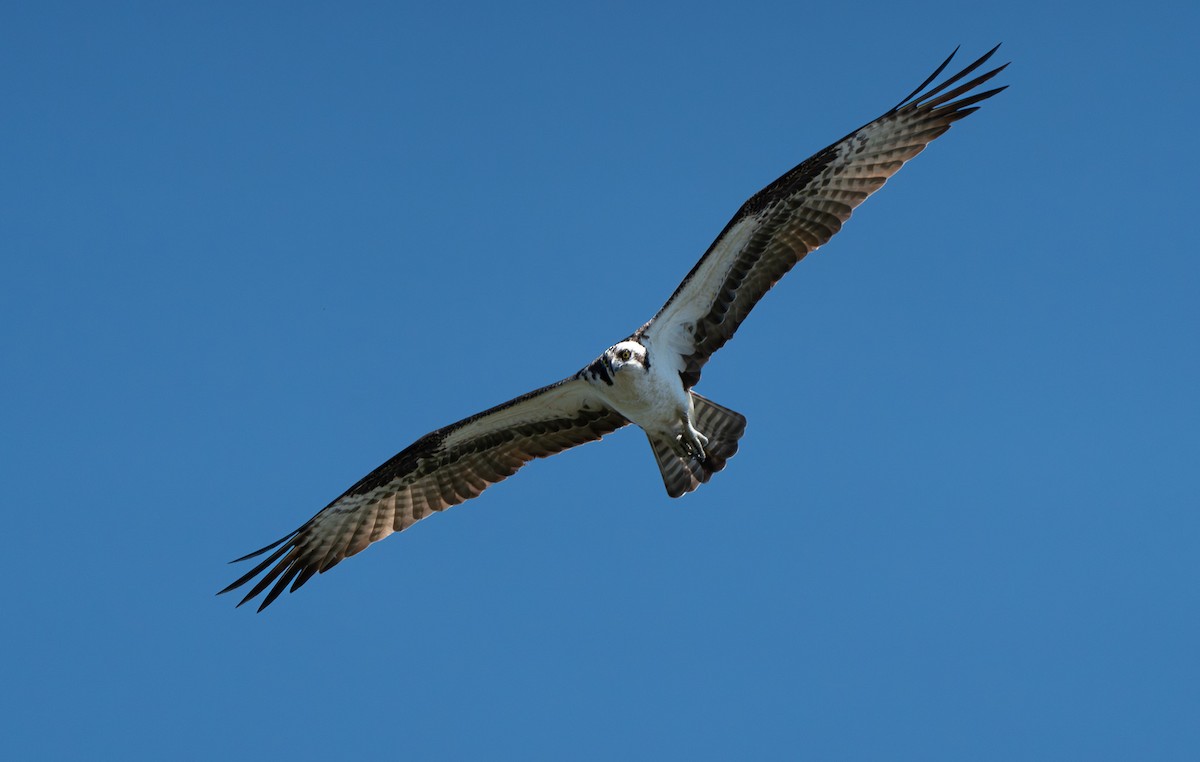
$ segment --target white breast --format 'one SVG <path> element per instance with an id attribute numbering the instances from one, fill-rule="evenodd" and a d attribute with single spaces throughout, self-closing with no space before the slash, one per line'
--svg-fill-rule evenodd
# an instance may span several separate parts
<path id="1" fill-rule="evenodd" d="M 649 371 L 640 367 L 626 366 L 614 375 L 613 385 L 596 385 L 606 402 L 631 421 L 647 431 L 668 434 L 675 436 L 685 429 L 692 412 L 690 395 L 683 387 L 678 372 L 669 362 L 659 362 L 657 356 L 652 354 Z"/>

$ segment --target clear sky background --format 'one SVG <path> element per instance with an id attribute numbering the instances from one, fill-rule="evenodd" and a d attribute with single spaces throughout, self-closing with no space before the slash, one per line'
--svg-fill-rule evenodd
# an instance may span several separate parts
<path id="1" fill-rule="evenodd" d="M 407 758 L 414 759 L 1200 759 L 1200 325 L 1195 143 L 1200 15 L 1194 3 L 1062 4 L 1021 2 L 580 4 L 30 3 L 0 11 L 0 247 L 0 458 L 5 522 L 0 751 L 5 758 Z M 680 501 L 667 499 L 645 438 L 634 429 L 534 465 L 482 496 L 371 548 L 259 614 L 215 592 L 242 572 L 224 563 L 295 528 L 363 474 L 426 432 L 573 372 L 652 315 L 746 197 L 813 152 L 890 108 L 961 42 L 963 64 L 1001 40 L 1007 90 L 928 149 L 862 207 L 841 235 L 785 278 L 708 367 L 699 391 L 749 417 L 741 451 L 711 483 Z"/>

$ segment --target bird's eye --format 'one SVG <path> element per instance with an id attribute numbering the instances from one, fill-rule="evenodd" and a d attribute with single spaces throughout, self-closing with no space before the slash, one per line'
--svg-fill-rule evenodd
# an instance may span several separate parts
<path id="1" fill-rule="evenodd" d="M 631 358 L 632 354 L 630 350 L 625 347 L 617 352 L 617 356 L 619 360 L 623 362 L 627 361 Z"/>

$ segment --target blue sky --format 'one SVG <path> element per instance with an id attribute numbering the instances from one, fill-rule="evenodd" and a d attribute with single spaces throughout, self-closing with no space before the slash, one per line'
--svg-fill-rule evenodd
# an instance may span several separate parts
<path id="1" fill-rule="evenodd" d="M 2 235 L 0 465 L 8 520 L 0 746 L 10 758 L 198 758 L 402 756 L 424 759 L 1195 759 L 1200 752 L 1199 306 L 1192 132 L 1197 120 L 1194 5 L 1146 2 L 1126 9 L 1027 2 L 996 3 L 500 5 L 488 4 L 29 4 L 0 11 L 0 231 Z M 789 274 L 708 367 L 699 391 L 749 417 L 741 451 L 711 483 L 681 501 L 667 499 L 644 437 L 632 430 L 532 466 L 484 495 L 369 549 L 258 615 L 214 594 L 239 572 L 224 563 L 291 530 L 359 477 L 425 432 L 573 372 L 650 317 L 746 197 L 813 152 L 888 109 L 961 42 L 965 61 L 1001 40 L 1009 89 L 937 142 L 861 208 L 840 236 Z"/>

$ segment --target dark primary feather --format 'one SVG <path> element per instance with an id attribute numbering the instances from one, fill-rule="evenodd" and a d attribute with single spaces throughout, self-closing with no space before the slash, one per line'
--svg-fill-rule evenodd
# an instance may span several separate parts
<path id="1" fill-rule="evenodd" d="M 263 574 L 238 605 L 242 605 L 270 588 L 258 611 L 273 602 L 289 585 L 294 592 L 316 573 L 322 573 L 376 541 L 408 527 L 424 517 L 476 496 L 489 486 L 508 477 L 532 459 L 549 456 L 586 442 L 594 441 L 628 423 L 624 417 L 590 398 L 587 383 L 573 378 L 543 388 L 426 435 L 367 475 L 298 529 L 270 545 L 234 561 L 242 561 L 275 551 L 220 593 L 230 592 Z"/>
<path id="2" fill-rule="evenodd" d="M 698 383 L 703 365 L 729 339 L 762 296 L 805 255 L 827 242 L 865 199 L 880 188 L 905 163 L 957 121 L 978 109 L 974 105 L 1005 89 L 997 88 L 961 97 L 991 79 L 1008 65 L 997 67 L 953 89 L 946 89 L 974 72 L 993 55 L 999 46 L 929 91 L 925 88 L 945 69 L 953 53 L 925 82 L 893 109 L 807 159 L 747 200 L 656 316 L 634 336 L 662 337 L 681 350 L 684 360 L 683 380 L 686 388 Z"/>

